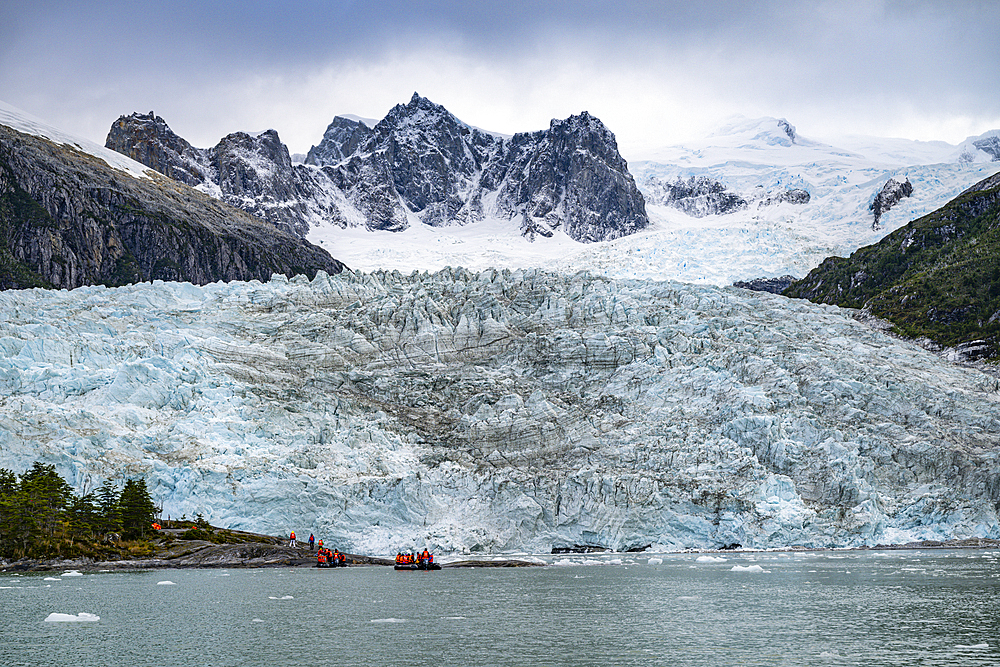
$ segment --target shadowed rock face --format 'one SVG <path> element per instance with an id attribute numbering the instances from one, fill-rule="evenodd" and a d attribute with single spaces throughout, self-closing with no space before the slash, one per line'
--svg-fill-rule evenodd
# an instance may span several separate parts
<path id="1" fill-rule="evenodd" d="M 305 165 L 293 165 L 273 130 L 255 137 L 240 133 L 227 136 L 213 149 L 193 149 L 174 135 L 159 118 L 137 114 L 117 120 L 108 138 L 107 147 L 123 152 L 165 174 L 202 175 L 197 187 L 268 221 L 303 236 L 316 224 L 364 225 L 371 230 L 402 231 L 414 220 L 433 226 L 470 224 L 491 216 L 519 220 L 522 233 L 528 237 L 549 236 L 560 228 L 577 241 L 586 242 L 613 239 L 647 227 L 646 205 L 617 149 L 615 137 L 599 120 L 586 113 L 551 123 L 549 130 L 502 137 L 466 125 L 441 106 L 415 94 L 407 104 L 395 106 L 373 129 L 356 120 L 338 117 L 328 127 L 321 143 L 310 150 Z"/>
<path id="2" fill-rule="evenodd" d="M 0 126 L 0 229 L 4 246 L 0 250 L 0 287 L 46 286 L 72 288 L 90 284 L 120 285 L 157 279 L 205 284 L 216 281 L 269 279 L 272 273 L 314 275 L 318 269 L 337 274 L 344 266 L 323 250 L 168 178 L 136 179 L 87 154 Z M 170 152 L 146 152 L 147 156 L 192 155 L 183 143 L 170 140 Z M 165 136 L 164 126 L 153 121 L 144 125 L 152 136 Z M 199 164 L 195 161 L 182 173 L 191 175 Z"/>

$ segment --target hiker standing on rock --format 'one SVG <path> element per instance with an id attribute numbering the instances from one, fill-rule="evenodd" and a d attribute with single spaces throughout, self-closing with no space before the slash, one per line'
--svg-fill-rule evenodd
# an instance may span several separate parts
<path id="1" fill-rule="evenodd" d="M 296 540 L 295 533 L 293 530 L 290 535 L 290 539 L 289 544 L 290 547 L 296 547 Z"/>
<path id="2" fill-rule="evenodd" d="M 310 552 L 314 551 L 315 542 L 315 538 L 313 534 L 310 534 L 309 541 L 308 539 Z"/>

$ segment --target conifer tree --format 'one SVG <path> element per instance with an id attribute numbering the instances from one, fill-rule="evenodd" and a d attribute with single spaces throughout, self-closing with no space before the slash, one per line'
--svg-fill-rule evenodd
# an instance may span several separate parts
<path id="1" fill-rule="evenodd" d="M 143 537 L 152 530 L 152 525 L 156 512 L 156 508 L 149 494 L 144 479 L 126 481 L 120 497 L 120 506 L 123 534 L 126 538 L 133 539 Z"/>
<path id="2" fill-rule="evenodd" d="M 105 535 L 121 533 L 122 529 L 121 513 L 119 499 L 120 495 L 116 485 L 108 479 L 97 491 L 97 497 L 100 510 L 99 534 Z"/>

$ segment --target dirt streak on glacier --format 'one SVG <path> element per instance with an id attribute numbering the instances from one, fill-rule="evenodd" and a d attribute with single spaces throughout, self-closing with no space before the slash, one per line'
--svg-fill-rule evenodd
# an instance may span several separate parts
<path id="1" fill-rule="evenodd" d="M 264 532 L 311 532 L 354 552 L 390 553 L 409 546 L 456 552 L 548 551 L 553 547 L 586 543 L 615 549 L 713 547 L 735 542 L 749 547 L 870 545 L 919 539 L 998 537 L 1000 402 L 993 377 L 960 367 L 854 321 L 849 311 L 729 288 L 525 271 L 447 269 L 433 274 L 385 272 L 203 286 L 162 282 L 115 288 L 0 293 L 0 466 L 23 472 L 35 459 L 53 463 L 78 491 L 94 490 L 104 479 L 143 475 L 166 516 L 203 514 L 213 524 Z"/>

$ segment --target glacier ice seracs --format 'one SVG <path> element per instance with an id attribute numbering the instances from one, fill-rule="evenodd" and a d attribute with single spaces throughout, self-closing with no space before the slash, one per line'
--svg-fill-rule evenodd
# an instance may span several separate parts
<path id="1" fill-rule="evenodd" d="M 37 459 L 54 465 L 78 491 L 92 490 L 108 479 L 142 475 L 165 516 L 203 514 L 212 524 L 275 534 L 312 532 L 352 552 L 383 553 L 426 545 L 439 552 L 540 552 L 581 543 L 617 549 L 707 547 L 849 546 L 926 539 L 998 537 L 1000 402 L 997 379 L 974 369 L 959 367 L 856 321 L 843 309 L 738 289 L 541 272 L 447 269 L 433 274 L 385 272 L 196 286 L 181 283 L 0 292 L 0 466 L 21 472 Z"/>

